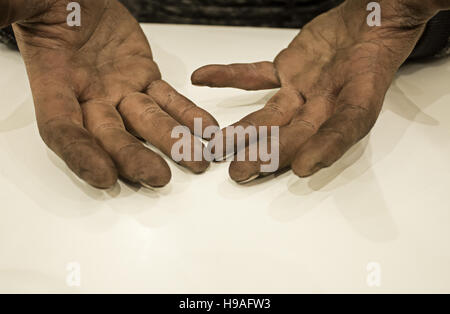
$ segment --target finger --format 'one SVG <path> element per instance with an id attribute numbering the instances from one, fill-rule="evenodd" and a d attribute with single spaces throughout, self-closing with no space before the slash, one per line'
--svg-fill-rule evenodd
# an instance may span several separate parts
<path id="1" fill-rule="evenodd" d="M 173 159 L 175 159 L 172 152 L 172 148 L 183 139 L 172 138 L 172 131 L 181 129 L 181 125 L 167 113 L 161 109 L 155 101 L 150 96 L 140 93 L 136 93 L 126 97 L 120 104 L 118 109 L 128 128 L 133 130 L 142 137 L 159 149 L 165 154 Z M 181 154 L 187 157 L 181 160 L 175 160 L 195 173 L 202 173 L 208 168 L 209 164 L 203 157 L 203 145 L 199 139 L 188 132 L 188 138 L 184 140 L 189 142 L 182 147 Z M 197 154 L 201 151 L 201 155 Z"/>
<path id="2" fill-rule="evenodd" d="M 171 178 L 171 171 L 165 160 L 160 156 L 154 152 L 148 149 L 136 138 L 127 132 L 120 116 L 113 104 L 94 100 L 86 103 L 82 105 L 86 128 L 93 134 L 105 151 L 109 153 L 116 165 L 121 176 L 132 182 L 139 183 L 145 186 L 156 187 L 162 187 L 168 184 Z"/>
<path id="3" fill-rule="evenodd" d="M 342 92 L 338 101 L 340 110 L 328 121 L 322 126 L 320 130 L 299 149 L 292 164 L 293 171 L 300 177 L 307 177 L 312 175 L 321 169 L 330 166 L 344 155 L 347 150 L 366 136 L 370 131 L 374 125 L 381 109 L 386 89 L 376 86 L 379 84 L 374 84 L 364 85 L 359 83 L 355 86 L 351 85 Z"/>
<path id="4" fill-rule="evenodd" d="M 318 97 L 312 99 L 306 103 L 299 114 L 293 119 L 289 125 L 281 127 L 278 134 L 274 129 L 266 140 L 260 139 L 257 149 L 255 143 L 251 144 L 246 148 L 245 159 L 239 159 L 239 152 L 236 160 L 231 163 L 229 171 L 230 177 L 235 181 L 239 183 L 244 183 L 261 176 L 267 175 L 289 167 L 299 148 L 311 137 L 315 134 L 323 123 L 329 119 L 333 112 L 334 104 L 327 99 L 322 97 Z M 251 150 L 258 149 L 258 160 L 251 160 Z"/>
<path id="5" fill-rule="evenodd" d="M 50 149 L 66 162 L 67 166 L 78 176 L 91 185 L 98 188 L 108 188 L 113 186 L 117 180 L 117 171 L 113 162 L 109 156 L 97 143 L 94 139 L 83 126 L 83 119 L 80 107 L 72 91 L 67 89 L 63 82 L 52 81 L 42 79 L 38 81 L 32 81 L 33 94 L 35 101 L 37 122 L 41 136 Z M 52 91 L 59 91 L 54 93 L 48 91 L 48 86 L 52 86 Z"/>
<path id="6" fill-rule="evenodd" d="M 210 65 L 202 67 L 194 72 L 191 79 L 194 85 L 214 87 L 229 87 L 247 90 L 258 90 L 278 88 L 280 87 L 280 82 L 273 63 L 269 62 L 258 62 L 260 63 L 221 65 Z"/>
<path id="7" fill-rule="evenodd" d="M 198 107 L 191 101 L 177 92 L 174 88 L 164 81 L 159 80 L 152 83 L 147 90 L 146 93 L 154 99 L 159 106 L 179 123 L 189 128 L 193 135 L 201 137 L 205 134 L 205 130 L 209 127 L 214 127 L 218 129 L 219 125 L 215 118 L 210 114 L 204 110 Z M 201 125 L 196 127 L 195 124 L 196 119 L 201 122 Z M 206 139 L 210 139 L 210 135 L 206 135 Z"/>
<path id="8" fill-rule="evenodd" d="M 245 142 L 239 141 L 238 135 L 239 128 L 250 131 L 252 128 L 254 132 L 258 132 L 261 126 L 267 127 L 288 125 L 296 114 L 300 111 L 304 103 L 304 98 L 298 91 L 290 88 L 282 88 L 276 95 L 271 98 L 264 108 L 252 113 L 229 127 L 223 129 L 220 134 L 216 134 L 209 144 L 209 148 L 216 160 L 220 160 L 238 151 L 238 146 L 243 147 L 250 144 L 249 134 L 245 134 Z"/>

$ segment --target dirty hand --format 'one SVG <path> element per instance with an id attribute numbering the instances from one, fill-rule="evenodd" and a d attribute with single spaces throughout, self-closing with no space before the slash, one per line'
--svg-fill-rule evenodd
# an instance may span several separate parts
<path id="1" fill-rule="evenodd" d="M 253 127 L 263 127 L 279 126 L 279 169 L 290 167 L 299 177 L 307 177 L 337 161 L 350 147 L 367 135 L 374 125 L 380 113 L 386 93 L 397 71 L 413 50 L 423 31 L 428 20 L 445 6 L 450 7 L 449 0 L 443 0 L 430 3 L 417 0 L 389 0 L 379 1 L 381 8 L 381 26 L 369 26 L 367 5 L 370 1 L 348 0 L 340 6 L 318 17 L 306 26 L 290 45 L 277 56 L 274 62 L 262 62 L 251 64 L 211 65 L 199 69 L 192 75 L 192 82 L 197 85 L 215 87 L 232 87 L 247 90 L 261 90 L 281 87 L 280 91 L 260 110 L 249 115 L 232 126 Z M 244 182 L 268 174 L 261 170 L 262 160 L 250 161 L 232 161 L 229 172 L 232 179 L 238 182 Z M 221 131 L 224 139 L 222 152 L 226 153 L 226 144 L 233 143 L 234 133 L 228 134 L 226 129 Z M 216 153 L 216 159 L 224 158 Z"/>
<path id="2" fill-rule="evenodd" d="M 153 60 L 151 49 L 145 36 L 138 23 L 117 0 L 80 0 L 80 26 L 67 24 L 69 0 L 0 0 L 0 28 L 15 22 L 13 26 L 20 50 L 26 65 L 35 103 L 37 120 L 40 133 L 46 144 L 65 161 L 69 168 L 83 180 L 95 187 L 106 188 L 113 186 L 119 176 L 136 183 L 152 187 L 162 187 L 170 181 L 171 171 L 164 159 L 144 146 L 137 138 L 145 139 L 170 157 L 173 141 L 171 131 L 180 124 L 188 127 L 193 132 L 194 118 L 202 118 L 204 127 L 218 125 L 213 117 L 176 92 L 169 84 L 161 80 L 161 75 L 157 65 Z M 207 160 L 179 162 L 196 173 L 204 172 L 208 166 Z M 199 139 L 192 136 L 192 147 L 202 145 Z"/>

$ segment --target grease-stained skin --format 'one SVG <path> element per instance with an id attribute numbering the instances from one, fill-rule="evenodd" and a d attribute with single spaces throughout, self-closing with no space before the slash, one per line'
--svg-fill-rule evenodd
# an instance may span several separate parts
<path id="1" fill-rule="evenodd" d="M 68 13 L 67 9 L 68 0 L 0 0 L 0 27 L 15 22 L 14 29 L 20 50 L 25 61 L 33 94 L 39 131 L 46 144 L 67 163 L 68 167 L 83 180 L 95 187 L 108 188 L 114 185 L 119 175 L 130 181 L 152 187 L 163 187 L 171 180 L 171 171 L 164 159 L 144 146 L 137 136 L 146 140 L 165 153 L 170 153 L 172 144 L 171 131 L 177 125 L 193 126 L 194 117 L 202 118 L 204 127 L 218 124 L 212 116 L 175 91 L 169 84 L 161 80 L 161 75 L 145 35 L 137 22 L 117 0 L 79 0 L 82 10 L 81 27 L 69 27 L 66 22 Z M 197 162 L 183 162 L 184 166 L 196 173 L 205 172 L 209 163 L 205 160 Z M 197 145 L 202 145 L 199 139 L 193 136 L 191 141 Z"/>
<path id="2" fill-rule="evenodd" d="M 119 175 L 133 182 L 152 187 L 162 187 L 171 180 L 170 168 L 161 156 L 145 147 L 138 138 L 143 138 L 168 155 L 175 140 L 170 138 L 174 126 L 185 125 L 193 131 L 193 118 L 203 118 L 203 128 L 217 125 L 216 120 L 209 114 L 178 93 L 167 83 L 163 81 L 147 40 L 138 23 L 117 0 L 78 0 L 82 8 L 82 27 L 70 27 L 66 24 L 68 0 L 0 0 L 0 27 L 13 23 L 18 44 L 26 65 L 34 99 L 39 130 L 44 141 L 81 179 L 98 188 L 107 188 L 114 185 Z M 366 22 L 368 1 L 348 0 L 340 6 L 313 20 L 273 62 L 262 62 L 254 64 L 214 65 L 199 69 L 191 76 L 194 84 L 215 87 L 232 87 L 250 90 L 281 88 L 263 109 L 244 118 L 235 125 L 280 126 L 280 169 L 290 167 L 301 177 L 309 176 L 339 159 L 350 147 L 367 135 L 377 120 L 387 91 L 397 70 L 410 54 L 421 35 L 427 21 L 441 9 L 450 9 L 450 0 L 379 0 L 382 7 L 382 26 L 370 28 Z M 230 165 L 230 175 L 236 182 L 244 182 L 260 174 L 260 162 L 235 162 Z M 195 173 L 205 172 L 209 162 L 181 162 Z M 191 139 L 192 156 L 196 146 L 203 144 L 193 135 Z"/>
<path id="3" fill-rule="evenodd" d="M 192 75 L 192 82 L 197 85 L 215 87 L 231 87 L 249 90 L 281 88 L 263 109 L 248 115 L 233 126 L 280 126 L 280 169 L 291 167 L 298 176 L 307 177 L 337 161 L 348 149 L 368 134 L 374 125 L 382 108 L 385 95 L 398 69 L 411 53 L 424 30 L 427 21 L 441 9 L 450 8 L 450 1 L 388 0 L 379 1 L 382 11 L 382 27 L 369 27 L 367 23 L 367 1 L 357 0 L 348 0 L 340 6 L 318 17 L 306 26 L 290 45 L 277 56 L 273 62 L 263 62 L 252 64 L 210 65 L 199 69 Z M 231 178 L 239 183 L 268 173 L 260 173 L 261 161 L 232 161 L 229 171 Z M 227 130 L 223 129 L 223 135 L 227 140 Z M 224 156 L 216 156 L 219 160 Z"/>

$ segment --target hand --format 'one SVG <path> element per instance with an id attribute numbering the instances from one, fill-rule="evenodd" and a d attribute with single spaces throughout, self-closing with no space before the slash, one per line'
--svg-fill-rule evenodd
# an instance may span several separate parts
<path id="1" fill-rule="evenodd" d="M 88 183 L 99 188 L 107 188 L 114 185 L 119 175 L 133 182 L 152 187 L 162 187 L 170 181 L 171 175 L 170 169 L 164 159 L 144 146 L 134 135 L 146 140 L 169 156 L 175 139 L 171 138 L 172 129 L 180 124 L 189 127 L 193 133 L 194 117 L 202 118 L 205 127 L 218 124 L 212 116 L 175 91 L 170 85 L 163 81 L 147 40 L 138 23 L 117 0 L 81 0 L 81 27 L 70 27 L 66 24 L 68 0 L 0 0 L 0 26 L 16 21 L 14 29 L 21 53 L 25 61 L 34 98 L 39 131 L 46 144 L 65 161 L 71 170 Z M 204 160 L 196 162 L 180 162 L 197 174 L 205 171 L 209 163 Z M 192 136 L 193 146 L 202 145 L 199 139 Z"/>
<path id="2" fill-rule="evenodd" d="M 279 170 L 290 166 L 299 177 L 307 177 L 337 161 L 350 147 L 367 135 L 374 125 L 381 110 L 385 95 L 398 69 L 411 53 L 422 33 L 427 22 L 436 12 L 423 3 L 421 8 L 403 6 L 404 1 L 382 1 L 382 27 L 369 27 L 367 23 L 367 1 L 347 0 L 344 4 L 320 16 L 307 25 L 288 47 L 277 56 L 274 62 L 263 62 L 252 64 L 212 65 L 201 68 L 192 75 L 192 82 L 197 85 L 215 87 L 231 87 L 249 90 L 267 89 L 281 87 L 280 91 L 268 102 L 264 108 L 249 115 L 233 125 L 246 127 L 279 126 Z M 261 172 L 261 161 L 247 161 L 232 161 L 229 172 L 232 179 L 238 182 L 245 182 L 259 176 L 269 174 Z M 225 128 L 221 133 L 225 139 L 224 146 L 230 142 L 230 135 Z M 224 156 L 216 156 L 219 160 Z"/>

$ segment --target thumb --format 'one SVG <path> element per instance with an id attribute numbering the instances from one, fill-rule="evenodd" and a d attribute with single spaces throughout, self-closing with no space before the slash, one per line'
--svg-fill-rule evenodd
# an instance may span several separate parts
<path id="1" fill-rule="evenodd" d="M 214 87 L 229 87 L 247 90 L 258 90 L 278 88 L 281 86 L 273 63 L 269 62 L 258 62 L 260 63 L 221 65 L 209 65 L 196 70 L 193 74 L 191 80 L 194 85 Z"/>

